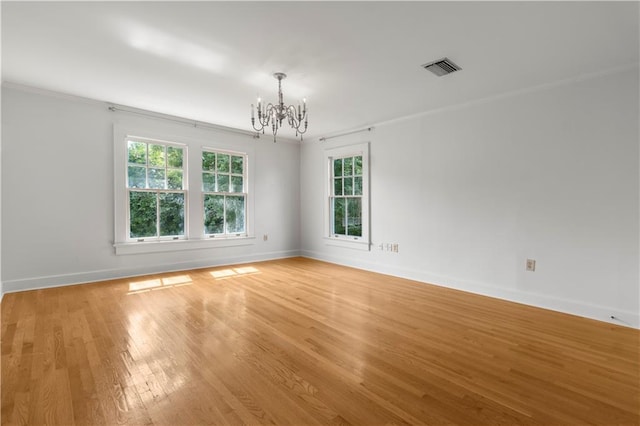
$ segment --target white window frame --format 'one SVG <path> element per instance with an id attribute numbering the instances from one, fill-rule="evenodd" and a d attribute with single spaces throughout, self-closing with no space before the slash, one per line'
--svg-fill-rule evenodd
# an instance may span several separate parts
<path id="1" fill-rule="evenodd" d="M 370 250 L 370 206 L 369 179 L 369 143 L 362 143 L 360 144 L 336 147 L 326 149 L 324 153 L 324 183 L 324 238 L 327 244 L 337 246 L 361 250 Z M 362 236 L 358 237 L 353 236 L 332 234 L 332 221 L 333 217 L 331 209 L 331 200 L 333 192 L 333 158 L 355 157 L 356 156 L 362 156 Z"/>
<path id="2" fill-rule="evenodd" d="M 113 124 L 114 152 L 114 239 L 113 244 L 116 255 L 169 252 L 187 250 L 256 245 L 256 239 L 254 233 L 254 184 L 252 171 L 255 167 L 253 140 L 243 135 L 231 135 L 225 132 L 217 132 L 153 120 L 124 119 Z M 127 142 L 128 138 L 152 140 L 187 146 L 183 161 L 186 165 L 183 177 L 188 184 L 185 188 L 186 197 L 185 204 L 185 238 L 164 240 L 133 241 L 127 238 L 129 234 L 128 223 L 128 202 L 127 171 L 128 157 Z M 202 151 L 206 148 L 216 151 L 243 153 L 246 159 L 245 171 L 247 175 L 246 190 L 245 235 L 222 238 L 210 238 L 204 235 L 204 212 L 202 184 Z"/>
<path id="3" fill-rule="evenodd" d="M 181 190 L 169 189 L 139 188 L 130 188 L 128 185 L 128 173 L 125 181 L 126 195 L 126 243 L 137 242 L 168 241 L 182 240 L 186 240 L 189 227 L 188 226 L 189 189 L 188 184 L 188 147 L 184 144 L 167 141 L 129 135 L 124 142 L 127 146 L 129 141 L 146 143 L 148 147 L 149 144 L 178 147 L 183 150 L 183 184 Z M 136 192 L 165 193 L 183 193 L 185 202 L 184 207 L 184 235 L 176 236 L 160 236 L 158 232 L 158 236 L 135 238 L 130 237 L 130 194 L 132 190 Z M 147 165 L 145 166 L 147 173 L 149 168 L 148 161 L 148 148 L 147 150 Z M 160 222 L 156 224 L 159 232 Z M 168 168 L 165 162 L 165 173 Z M 128 167 L 128 155 L 126 161 Z"/>
<path id="4" fill-rule="evenodd" d="M 245 229 L 243 233 L 229 234 L 225 233 L 213 234 L 208 234 L 203 225 L 204 238 L 228 239 L 248 237 L 249 233 L 247 220 L 249 208 L 248 185 L 248 157 L 247 153 L 243 152 L 220 149 L 209 147 L 203 147 L 200 155 L 201 157 L 200 166 L 202 165 L 202 156 L 204 152 L 216 153 L 226 154 L 230 156 L 239 156 L 243 158 L 243 192 L 239 193 L 223 192 L 217 192 L 205 191 L 203 185 L 202 190 L 201 202 L 203 210 L 203 222 L 204 220 L 204 199 L 205 195 L 216 195 L 233 196 L 244 195 L 245 199 L 244 213 L 245 215 Z M 200 167 L 200 171 L 201 175 L 206 172 Z M 226 210 L 225 212 L 225 229 L 226 227 Z M 230 170 L 229 177 L 234 175 Z"/>

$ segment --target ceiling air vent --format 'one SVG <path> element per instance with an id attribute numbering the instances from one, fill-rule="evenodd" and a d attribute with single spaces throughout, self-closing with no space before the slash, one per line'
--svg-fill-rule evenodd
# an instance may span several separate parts
<path id="1" fill-rule="evenodd" d="M 439 60 L 429 63 L 422 65 L 422 67 L 430 71 L 436 75 L 441 76 L 449 74 L 462 69 L 458 66 L 447 58 L 444 58 Z"/>

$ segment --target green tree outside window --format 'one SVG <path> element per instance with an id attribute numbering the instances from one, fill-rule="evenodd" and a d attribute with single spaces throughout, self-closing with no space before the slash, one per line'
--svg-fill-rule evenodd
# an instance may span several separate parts
<path id="1" fill-rule="evenodd" d="M 236 236 L 246 234 L 246 213 L 247 209 L 246 200 L 246 155 L 226 152 L 205 150 L 202 154 L 202 189 L 204 193 L 203 201 L 204 207 L 204 230 L 205 234 L 213 237 L 218 236 Z"/>
<path id="2" fill-rule="evenodd" d="M 184 173 L 183 160 L 185 151 L 184 147 L 155 142 L 149 142 L 137 140 L 128 140 L 127 144 L 128 156 L 127 179 L 129 210 L 129 238 L 136 239 L 157 239 L 161 237 L 179 237 L 186 235 L 185 222 L 185 202 L 186 194 L 184 184 Z"/>

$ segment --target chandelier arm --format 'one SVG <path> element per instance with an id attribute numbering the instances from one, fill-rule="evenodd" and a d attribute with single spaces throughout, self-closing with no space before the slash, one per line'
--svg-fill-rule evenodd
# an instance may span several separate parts
<path id="1" fill-rule="evenodd" d="M 296 117 L 296 108 L 291 105 L 287 107 L 286 114 L 288 121 L 289 125 L 295 128 L 298 125 Z"/>
<path id="2" fill-rule="evenodd" d="M 296 107 L 292 105 L 288 105 L 290 106 L 287 106 L 287 116 L 292 118 L 294 119 L 298 118 L 296 117 L 298 116 Z"/>
<path id="3" fill-rule="evenodd" d="M 297 120 L 295 121 L 302 123 L 302 122 L 307 120 L 307 111 L 306 109 L 301 112 L 302 113 L 296 114 L 296 116 Z"/>
<path id="4" fill-rule="evenodd" d="M 265 122 L 263 116 L 263 109 L 261 109 L 259 103 L 257 108 L 258 114 L 258 122 L 261 126 L 261 130 L 264 128 L 265 124 Z M 254 119 L 253 114 L 252 116 L 252 125 L 254 121 Z M 255 124 L 254 127 L 255 129 Z"/>
<path id="5" fill-rule="evenodd" d="M 308 125 L 306 107 L 304 113 L 299 113 L 294 106 L 289 106 L 287 110 L 288 121 L 290 126 L 295 129 L 297 134 L 301 134 L 305 133 Z M 301 130 L 303 122 L 305 124 L 304 129 L 305 130 Z"/>
<path id="6" fill-rule="evenodd" d="M 299 128 L 295 130 L 301 135 L 303 134 L 306 133 L 307 129 L 306 121 L 305 123 L 304 130 L 299 129 Z"/>
<path id="7" fill-rule="evenodd" d="M 275 106 L 270 103 L 266 105 L 263 110 L 259 115 L 260 122 L 262 126 L 268 127 L 272 118 L 273 112 Z"/>
<path id="8" fill-rule="evenodd" d="M 263 123 L 259 123 L 262 125 L 259 128 L 255 126 L 255 119 L 252 118 L 252 125 L 253 129 L 257 131 L 258 132 L 263 131 L 264 127 L 265 126 L 261 124 Z"/>

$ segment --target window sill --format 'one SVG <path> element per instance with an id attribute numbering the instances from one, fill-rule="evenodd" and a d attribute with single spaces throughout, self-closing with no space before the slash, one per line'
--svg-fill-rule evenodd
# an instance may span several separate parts
<path id="1" fill-rule="evenodd" d="M 364 251 L 370 251 L 370 242 L 362 240 L 352 240 L 342 239 L 338 238 L 324 237 L 327 245 L 340 247 L 359 250 Z"/>
<path id="2" fill-rule="evenodd" d="M 189 250 L 205 249 L 238 246 L 246 246 L 255 244 L 255 237 L 249 236 L 245 237 L 221 238 L 181 240 L 140 242 L 120 243 L 114 244 L 115 252 L 116 255 L 125 255 L 149 253 L 169 252 Z"/>

